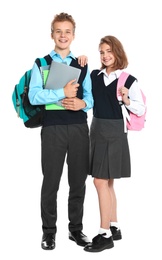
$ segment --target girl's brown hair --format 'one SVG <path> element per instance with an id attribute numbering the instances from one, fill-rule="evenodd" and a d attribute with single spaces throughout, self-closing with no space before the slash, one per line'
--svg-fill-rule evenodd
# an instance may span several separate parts
<path id="1" fill-rule="evenodd" d="M 109 35 L 102 38 L 101 39 L 99 44 L 99 48 L 104 43 L 108 44 L 110 47 L 113 54 L 115 58 L 114 67 L 115 70 L 120 69 L 122 69 L 127 68 L 128 64 L 128 60 L 122 44 L 116 37 Z M 104 69 L 106 67 L 102 62 L 101 67 L 101 69 Z"/>
<path id="2" fill-rule="evenodd" d="M 51 33 L 53 33 L 54 23 L 57 22 L 62 22 L 67 21 L 71 22 L 71 23 L 73 26 L 73 32 L 75 32 L 76 24 L 72 16 L 66 13 L 62 12 L 62 13 L 55 15 L 55 16 L 52 22 L 51 23 Z"/>

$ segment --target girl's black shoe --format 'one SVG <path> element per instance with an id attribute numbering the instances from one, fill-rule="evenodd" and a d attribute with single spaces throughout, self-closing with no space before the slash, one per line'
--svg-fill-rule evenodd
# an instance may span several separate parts
<path id="1" fill-rule="evenodd" d="M 114 226 L 111 226 L 110 229 L 112 233 L 113 240 L 118 240 L 122 239 L 121 230 Z"/>
<path id="2" fill-rule="evenodd" d="M 100 234 L 96 236 L 92 239 L 92 243 L 90 243 L 84 247 L 84 250 L 88 252 L 100 252 L 106 249 L 110 249 L 110 248 L 114 247 L 113 239 L 112 236 L 108 238 L 107 238 L 103 236 L 107 234 Z"/>

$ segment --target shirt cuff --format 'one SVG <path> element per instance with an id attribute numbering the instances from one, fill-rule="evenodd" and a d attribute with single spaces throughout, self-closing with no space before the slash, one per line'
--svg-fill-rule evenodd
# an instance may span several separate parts
<path id="1" fill-rule="evenodd" d="M 55 90 L 54 91 L 58 98 L 58 100 L 65 98 L 64 89 L 62 88 Z"/>

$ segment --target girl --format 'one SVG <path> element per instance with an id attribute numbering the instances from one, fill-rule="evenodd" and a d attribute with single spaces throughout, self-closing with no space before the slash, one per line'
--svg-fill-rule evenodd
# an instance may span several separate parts
<path id="1" fill-rule="evenodd" d="M 94 184 L 96 188 L 98 196 L 100 212 L 100 224 L 99 233 L 92 239 L 92 243 L 90 243 L 84 247 L 84 250 L 90 252 L 99 252 L 106 249 L 112 248 L 114 245 L 113 240 L 120 240 L 122 236 L 117 219 L 117 206 L 116 197 L 114 189 L 114 179 L 117 179 L 131 176 L 131 171 L 129 147 L 128 143 L 127 134 L 124 130 L 124 122 L 121 108 L 116 96 L 116 91 L 118 79 L 123 69 L 127 68 L 128 62 L 126 54 L 120 41 L 115 36 L 104 36 L 99 43 L 99 48 L 101 64 L 101 70 L 94 70 L 91 72 L 92 86 L 92 92 L 94 100 L 93 115 L 90 132 L 91 166 L 91 174 L 94 179 Z M 125 85 L 120 88 L 120 93 L 122 97 L 122 101 L 127 109 L 139 116 L 143 115 L 145 112 L 145 107 L 137 80 L 134 76 L 129 75 Z"/>

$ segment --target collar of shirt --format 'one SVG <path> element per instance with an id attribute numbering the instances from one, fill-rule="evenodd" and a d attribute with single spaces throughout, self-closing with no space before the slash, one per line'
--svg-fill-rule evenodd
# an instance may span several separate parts
<path id="1" fill-rule="evenodd" d="M 98 73 L 99 76 L 102 72 L 104 75 L 104 82 L 106 86 L 110 84 L 112 82 L 117 78 L 119 78 L 119 77 L 123 70 L 119 70 L 119 69 L 112 72 L 108 75 L 106 71 L 106 68 L 105 68 Z"/>
<path id="2" fill-rule="evenodd" d="M 72 59 L 76 59 L 76 58 L 72 53 L 71 51 L 69 54 L 65 57 L 67 58 L 62 59 L 62 56 L 61 58 L 60 54 L 57 53 L 53 50 L 52 50 L 49 55 L 50 55 L 52 59 L 58 62 L 62 63 L 66 63 L 68 66 L 70 64 Z"/>

